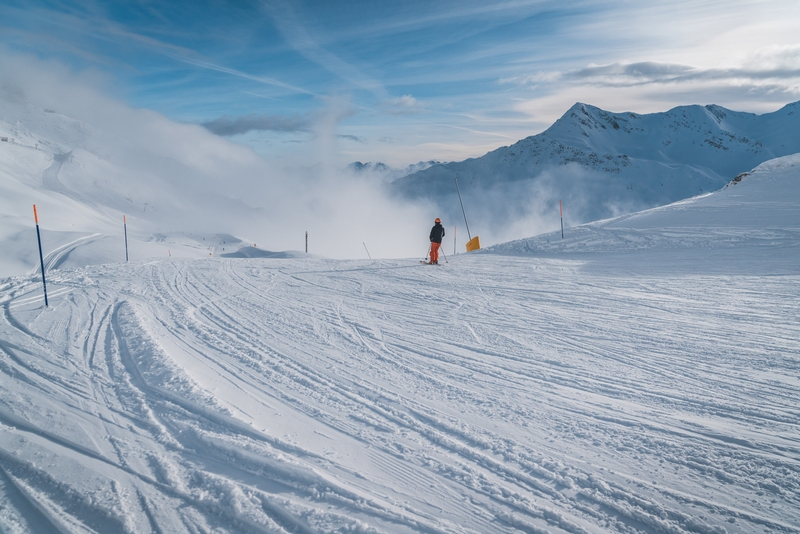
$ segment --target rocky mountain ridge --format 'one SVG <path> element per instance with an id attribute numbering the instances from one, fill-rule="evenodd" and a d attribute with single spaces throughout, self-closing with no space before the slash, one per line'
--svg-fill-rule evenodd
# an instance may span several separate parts
<path id="1" fill-rule="evenodd" d="M 458 179 L 462 194 L 481 223 L 490 227 L 508 222 L 507 214 L 519 215 L 537 209 L 552 210 L 562 199 L 569 202 L 571 222 L 586 222 L 665 204 L 721 188 L 738 174 L 749 170 L 770 159 L 800 152 L 800 102 L 794 102 L 774 112 L 761 115 L 732 111 L 716 105 L 680 106 L 663 113 L 641 114 L 630 112 L 614 113 L 583 103 L 576 103 L 546 131 L 492 151 L 481 157 L 458 162 L 439 164 L 394 181 L 391 186 L 395 192 L 406 197 L 434 199 L 450 217 L 460 219 L 454 179 Z"/>

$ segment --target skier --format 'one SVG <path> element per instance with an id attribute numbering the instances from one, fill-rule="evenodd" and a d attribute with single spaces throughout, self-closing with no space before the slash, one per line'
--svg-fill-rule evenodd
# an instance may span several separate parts
<path id="1" fill-rule="evenodd" d="M 441 219 L 437 217 L 435 220 L 435 224 L 432 228 L 429 236 L 431 244 L 430 251 L 430 260 L 429 264 L 438 265 L 438 252 L 445 234 L 445 230 L 441 223 Z"/>

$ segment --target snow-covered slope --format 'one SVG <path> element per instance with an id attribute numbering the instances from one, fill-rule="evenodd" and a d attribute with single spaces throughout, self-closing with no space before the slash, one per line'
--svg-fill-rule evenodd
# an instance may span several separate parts
<path id="1" fill-rule="evenodd" d="M 461 221 L 461 214 L 453 182 L 457 177 L 475 233 L 503 234 L 503 228 L 526 216 L 530 218 L 528 235 L 539 230 L 552 230 L 558 223 L 558 201 L 563 199 L 568 223 L 575 224 L 597 220 L 665 204 L 721 188 L 736 176 L 772 158 L 800 152 L 800 103 L 792 103 L 775 112 L 762 115 L 730 111 L 718 106 L 682 106 L 666 112 L 644 115 L 633 113 L 611 113 L 589 105 L 577 103 L 546 131 L 475 159 L 437 165 L 394 182 L 395 189 L 412 197 L 436 198 L 449 221 Z M 540 216 L 548 213 L 556 215 L 547 219 Z"/>
<path id="2" fill-rule="evenodd" d="M 124 261 L 123 214 L 128 216 L 129 244 L 134 257 L 165 256 L 169 254 L 198 257 L 209 254 L 210 234 L 241 228 L 242 217 L 258 217 L 258 211 L 234 197 L 243 197 L 241 189 L 248 177 L 222 184 L 213 177 L 223 175 L 224 168 L 243 174 L 259 169 L 260 160 L 248 150 L 220 141 L 198 127 L 176 124 L 154 113 L 111 106 L 105 107 L 120 114 L 118 127 L 114 117 L 103 117 L 102 127 L 24 102 L 13 102 L 0 98 L 0 140 L 0 170 L 0 199 L 4 223 L 0 232 L 0 239 L 4 252 L 0 265 L 0 273 L 6 275 L 29 271 L 38 263 L 32 205 L 37 203 L 46 253 L 61 251 L 59 266 L 80 266 L 89 256 L 81 258 L 71 253 L 75 240 L 93 237 L 92 263 Z M 184 136 L 184 141 L 172 140 L 173 135 Z"/>
<path id="3" fill-rule="evenodd" d="M 166 259 L 53 271 L 49 280 L 51 307 L 44 309 L 37 276 L 0 281 L 0 526 L 4 532 L 391 532 L 748 533 L 800 532 L 800 316 L 800 270 L 797 251 L 798 158 L 772 161 L 723 191 L 643 214 L 567 231 L 587 233 L 582 256 L 564 254 L 570 247 L 543 250 L 520 243 L 507 245 L 517 256 L 488 253 L 450 256 L 441 267 L 421 265 L 417 260 L 341 261 L 318 259 Z M 639 232 L 648 246 L 629 245 L 625 263 L 606 251 Z M 731 250 L 722 267 L 711 250 Z M 682 249 L 684 257 L 665 268 L 663 261 Z M 548 245 L 543 236 L 530 246 Z"/>
<path id="4" fill-rule="evenodd" d="M 682 258 L 693 260 L 702 255 L 706 260 L 697 264 L 701 269 L 727 270 L 731 255 L 738 258 L 732 263 L 739 267 L 748 262 L 752 264 L 746 272 L 765 269 L 769 272 L 798 272 L 800 266 L 800 153 L 765 162 L 749 173 L 743 173 L 719 191 L 699 196 L 658 208 L 566 229 L 563 240 L 560 231 L 498 245 L 490 248 L 487 252 L 515 255 L 537 255 L 541 256 L 592 255 L 601 252 L 605 261 L 615 256 L 628 261 L 633 251 L 646 251 L 664 256 L 662 267 Z M 640 254 L 632 257 L 644 258 L 649 256 Z"/>

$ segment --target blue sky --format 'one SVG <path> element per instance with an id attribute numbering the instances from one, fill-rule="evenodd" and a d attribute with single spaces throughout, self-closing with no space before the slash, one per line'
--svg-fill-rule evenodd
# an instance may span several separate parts
<path id="1" fill-rule="evenodd" d="M 453 1 L 331 1 L 303 2 L 198 0 L 109 2 L 99 0 L 0 2 L 0 45 L 6 54 L 26 54 L 65 64 L 75 71 L 99 73 L 106 92 L 132 106 L 151 109 L 177 121 L 201 124 L 218 134 L 248 145 L 279 165 L 313 164 L 321 150 L 332 151 L 338 165 L 354 161 L 382 161 L 398 166 L 429 159 L 458 160 L 476 156 L 544 130 L 577 100 L 614 111 L 661 112 L 677 105 L 715 103 L 740 111 L 767 112 L 800 98 L 800 6 L 796 0 L 730 1 L 525 1 L 489 2 Z M 320 138 L 335 139 L 335 147 L 320 148 Z"/>

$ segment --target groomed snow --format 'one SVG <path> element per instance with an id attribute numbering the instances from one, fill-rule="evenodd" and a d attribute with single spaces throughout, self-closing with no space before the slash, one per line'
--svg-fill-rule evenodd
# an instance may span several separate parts
<path id="1" fill-rule="evenodd" d="M 795 157 L 769 163 L 728 189 L 657 210 L 574 229 L 510 245 L 500 253 L 457 255 L 438 268 L 411 260 L 339 261 L 315 258 L 163 259 L 49 271 L 50 308 L 44 309 L 37 275 L 0 280 L 0 532 L 572 532 L 719 533 L 800 532 L 800 261 L 798 242 L 800 165 Z"/>

